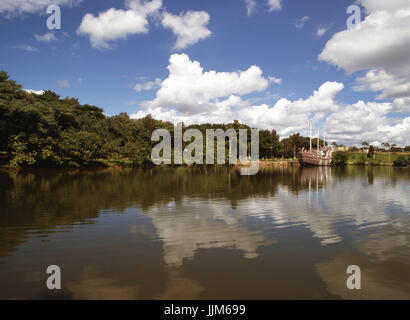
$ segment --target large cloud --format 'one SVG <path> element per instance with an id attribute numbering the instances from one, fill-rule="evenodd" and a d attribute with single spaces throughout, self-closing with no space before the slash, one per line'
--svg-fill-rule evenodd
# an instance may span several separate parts
<path id="1" fill-rule="evenodd" d="M 8 15 L 13 16 L 28 13 L 36 13 L 44 11 L 50 5 L 72 6 L 78 4 L 82 2 L 82 0 L 0 0 L 0 13 L 4 13 Z"/>
<path id="2" fill-rule="evenodd" d="M 387 116 L 393 107 L 393 103 L 358 102 L 351 105 L 341 105 L 331 97 L 330 109 L 335 108 L 333 112 L 325 109 L 317 111 L 315 102 L 318 96 L 317 92 L 306 99 L 300 99 L 293 102 L 283 98 L 271 107 L 266 104 L 258 106 L 251 106 L 236 96 L 232 96 L 225 101 L 213 105 L 211 109 L 207 109 L 202 112 L 194 114 L 181 113 L 172 108 L 162 107 L 143 109 L 131 116 L 135 118 L 140 118 L 150 114 L 156 118 L 175 123 L 182 122 L 186 124 L 199 123 L 229 123 L 236 119 L 243 123 L 262 129 L 276 129 L 282 138 L 297 132 L 308 135 L 307 124 L 311 119 L 315 125 L 321 128 L 321 136 L 328 140 L 349 145 L 360 145 L 362 141 L 368 141 L 372 144 L 379 145 L 383 142 L 388 142 L 403 146 L 410 145 L 410 117 L 402 119 Z M 329 83 L 322 86 L 319 90 L 323 92 L 329 89 Z"/>
<path id="3" fill-rule="evenodd" d="M 253 106 L 244 96 L 251 93 L 267 90 L 270 82 L 278 84 L 280 80 L 274 77 L 263 77 L 261 68 L 253 66 L 244 71 L 230 72 L 204 71 L 198 61 L 191 61 L 186 54 L 172 54 L 168 65 L 169 75 L 162 83 L 153 100 L 141 103 L 142 110 L 132 116 L 136 118 L 142 117 L 149 113 L 158 118 L 174 122 L 182 121 L 186 123 L 227 122 L 237 119 L 245 123 L 262 128 L 275 128 L 283 135 L 287 135 L 305 128 L 309 117 L 318 120 L 323 118 L 330 112 L 337 112 L 340 108 L 340 104 L 333 99 L 344 88 L 343 84 L 335 82 L 326 82 L 308 98 L 292 101 L 282 98 L 272 108 L 267 105 Z"/>
<path id="4" fill-rule="evenodd" d="M 91 44 L 94 48 L 101 49 L 107 49 L 111 48 L 110 42 L 119 39 L 124 39 L 130 35 L 139 34 L 146 34 L 149 30 L 149 23 L 148 18 L 155 15 L 160 18 L 159 10 L 162 8 L 162 0 L 153 0 L 149 2 L 140 0 L 127 0 L 125 4 L 125 10 L 112 8 L 106 11 L 98 13 L 98 16 L 88 13 L 83 17 L 81 24 L 77 30 L 77 34 L 89 36 Z M 211 18 L 208 13 L 204 11 L 189 11 L 178 15 L 174 15 L 163 10 L 161 17 L 162 27 L 171 29 L 177 38 L 174 49 L 182 49 L 194 44 L 203 39 L 209 37 L 212 33 L 207 27 Z"/>
<path id="5" fill-rule="evenodd" d="M 147 108 L 174 107 L 178 112 L 190 114 L 199 113 L 209 110 L 210 106 L 216 106 L 220 104 L 220 99 L 225 99 L 233 95 L 245 95 L 257 91 L 263 91 L 269 86 L 269 79 L 263 78 L 261 69 L 256 66 L 252 66 L 248 69 L 244 71 L 228 72 L 204 71 L 199 62 L 190 60 L 187 54 L 173 54 L 170 58 L 168 67 L 169 73 L 168 78 L 163 81 L 155 99 L 144 103 L 143 106 Z"/>
<path id="6" fill-rule="evenodd" d="M 389 1 L 383 0 L 359 0 L 358 2 L 362 4 L 369 12 L 373 12 L 382 10 L 385 11 L 396 11 L 405 8 L 409 6 L 409 1 L 407 0 L 387 0 Z"/>
<path id="7" fill-rule="evenodd" d="M 319 57 L 320 60 L 325 61 L 344 69 L 349 73 L 364 70 L 368 71 L 365 75 L 359 78 L 359 85 L 355 89 L 362 90 L 368 90 L 379 92 L 378 99 L 384 99 L 410 97 L 410 32 L 410 2 L 406 0 L 394 0 L 390 1 L 378 0 L 358 0 L 366 8 L 368 15 L 364 20 L 352 29 L 343 31 L 336 34 L 329 40 Z M 410 105 L 406 110 L 410 110 Z"/>
<path id="8" fill-rule="evenodd" d="M 358 85 L 353 88 L 358 91 L 367 91 L 382 92 L 376 96 L 379 99 L 394 99 L 401 98 L 410 97 L 410 79 L 409 75 L 410 67 L 404 66 L 400 71 L 399 69 L 394 72 L 389 73 L 382 69 L 374 69 L 369 71 L 362 77 L 357 77 Z M 407 111 L 410 111 L 410 105 L 407 106 Z"/>
<path id="9" fill-rule="evenodd" d="M 325 82 L 319 89 L 314 91 L 312 95 L 306 99 L 300 99 L 293 101 L 283 98 L 271 107 L 265 104 L 260 106 L 254 106 L 241 110 L 242 119 L 245 123 L 249 123 L 260 128 L 275 128 L 279 132 L 281 136 L 286 136 L 293 133 L 300 132 L 305 130 L 309 119 L 313 119 L 315 122 L 324 118 L 328 113 L 340 110 L 340 104 L 335 101 L 335 96 L 344 88 L 343 84 L 335 82 Z"/>
<path id="10" fill-rule="evenodd" d="M 323 126 L 326 133 L 328 133 L 328 137 L 334 140 L 338 140 L 348 144 L 359 144 L 363 141 L 368 141 L 373 144 L 379 145 L 385 141 L 402 145 L 410 145 L 410 118 L 398 119 L 388 117 L 389 112 L 394 110 L 394 103 L 376 103 L 360 101 L 354 104 L 343 107 L 340 111 L 330 115 L 326 120 Z"/>
<path id="11" fill-rule="evenodd" d="M 80 25 L 77 31 L 78 34 L 89 36 L 92 47 L 99 49 L 107 49 L 111 47 L 108 42 L 119 39 L 123 39 L 130 35 L 148 33 L 148 16 L 154 13 L 162 7 L 162 0 L 153 0 L 150 2 L 142 2 L 139 0 L 130 0 L 126 2 L 126 10 L 112 8 L 95 16 L 89 13 L 84 16 Z"/>
<path id="12" fill-rule="evenodd" d="M 177 40 L 174 46 L 174 49 L 182 49 L 194 44 L 203 39 L 208 37 L 213 33 L 207 28 L 210 18 L 209 13 L 202 11 L 189 11 L 178 15 L 174 15 L 167 12 L 163 15 L 162 23 L 163 27 L 171 29 L 176 36 L 177 36 Z"/>
<path id="13" fill-rule="evenodd" d="M 141 103 L 139 111 L 131 116 L 137 118 L 150 114 L 156 118 L 175 123 L 182 121 L 187 124 L 198 123 L 228 123 L 236 119 L 249 125 L 262 129 L 275 129 L 283 137 L 298 132 L 307 135 L 307 122 L 312 119 L 316 126 L 321 127 L 327 139 L 335 140 L 339 143 L 358 144 L 365 140 L 377 144 L 385 141 L 402 145 L 410 145 L 410 118 L 401 119 L 392 117 L 392 113 L 404 111 L 408 102 L 407 98 L 397 99 L 393 102 L 380 103 L 360 101 L 354 104 L 346 105 L 337 101 L 335 96 L 345 88 L 342 83 L 328 81 L 323 84 L 308 97 L 304 99 L 300 98 L 292 101 L 285 98 L 279 99 L 272 107 L 266 104 L 258 105 L 252 105 L 246 95 L 250 93 L 265 91 L 268 87 L 270 82 L 276 82 L 262 76 L 262 72 L 259 67 L 253 66 L 244 71 L 230 72 L 204 71 L 199 62 L 190 60 L 186 54 L 173 54 L 170 58 L 168 69 L 170 75 L 163 81 L 153 100 Z"/>

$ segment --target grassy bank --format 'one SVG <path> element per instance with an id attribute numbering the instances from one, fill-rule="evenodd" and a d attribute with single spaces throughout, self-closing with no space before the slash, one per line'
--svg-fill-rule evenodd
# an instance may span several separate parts
<path id="1" fill-rule="evenodd" d="M 405 152 L 395 153 L 382 152 L 380 153 L 375 153 L 373 157 L 368 158 L 367 153 L 359 152 L 337 152 L 333 154 L 333 159 L 336 163 L 342 159 L 341 164 L 343 164 L 343 159 L 345 164 L 362 166 L 366 165 L 371 166 L 392 166 L 396 165 L 400 166 L 407 165 L 410 161 L 410 154 Z M 407 160 L 407 164 L 405 163 L 400 164 L 400 160 L 404 160 L 403 159 Z"/>
<path id="2" fill-rule="evenodd" d="M 338 165 L 373 166 L 405 166 L 410 164 L 410 153 L 375 153 L 374 157 L 368 159 L 366 153 L 358 152 L 335 152 L 333 155 L 333 164 Z M 91 162 L 88 165 L 79 167 L 133 167 L 137 166 L 138 167 L 149 168 L 155 165 L 149 160 L 137 164 L 130 159 L 117 157 L 119 158 L 102 159 L 101 158 Z M 261 159 L 259 163 L 261 167 L 272 167 L 270 166 L 278 167 L 292 167 L 299 166 L 299 163 L 298 159 L 288 158 L 283 159 L 279 158 L 277 159 Z M 5 152 L 0 152 L 0 167 L 5 168 L 17 168 L 15 166 L 10 165 Z M 400 158 L 405 159 L 408 163 L 399 163 Z"/>

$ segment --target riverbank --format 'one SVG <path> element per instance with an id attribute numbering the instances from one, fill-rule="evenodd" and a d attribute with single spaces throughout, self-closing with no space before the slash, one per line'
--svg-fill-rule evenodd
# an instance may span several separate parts
<path id="1" fill-rule="evenodd" d="M 361 152 L 334 152 L 333 155 L 333 163 L 341 165 L 369 166 L 397 166 L 406 167 L 410 162 L 410 154 L 405 152 L 394 153 L 384 152 L 379 152 L 375 153 L 372 157 L 368 158 L 367 153 Z"/>
<path id="2" fill-rule="evenodd" d="M 394 162 L 390 162 L 372 161 L 364 161 L 366 162 L 358 161 L 347 161 L 346 163 L 347 165 L 362 166 L 394 166 Z"/>
<path id="3" fill-rule="evenodd" d="M 409 160 L 410 154 L 408 153 L 377 153 L 374 158 L 367 158 L 365 153 L 355 152 L 342 152 L 345 159 L 344 163 L 337 163 L 334 161 L 333 165 L 365 166 L 399 166 L 406 167 L 410 162 L 407 160 L 407 164 L 403 165 L 398 165 L 397 160 L 402 157 Z M 151 168 L 156 166 L 148 159 L 140 164 L 133 164 L 133 162 L 127 159 L 116 160 L 118 161 L 101 159 L 90 163 L 88 165 L 77 167 L 36 167 L 28 168 L 26 169 L 49 169 L 53 170 L 74 169 L 110 168 L 114 169 L 131 168 Z M 259 160 L 259 168 L 278 167 L 300 167 L 301 165 L 297 159 L 278 159 L 272 160 L 265 159 L 263 160 Z M 4 171 L 13 170 L 25 170 L 26 168 L 16 167 L 4 162 L 0 164 L 0 170 Z M 234 167 L 246 167 L 247 165 L 238 164 Z M 174 165 L 176 168 L 182 165 Z M 207 166 L 205 165 L 193 165 L 196 166 Z M 335 152 L 334 154 L 333 160 L 335 160 Z M 181 166 L 190 166 L 185 164 Z"/>
<path id="4" fill-rule="evenodd" d="M 269 167 L 300 167 L 300 164 L 298 160 L 260 160 L 259 162 L 259 166 L 260 168 Z"/>
<path id="5" fill-rule="evenodd" d="M 25 168 L 17 167 L 9 165 L 0 165 L 0 171 L 21 171 L 30 170 L 28 171 L 36 170 L 34 171 L 41 170 L 61 171 L 68 170 L 79 170 L 102 169 L 110 169 L 117 170 L 134 168 L 138 168 L 149 169 L 157 166 L 154 165 L 149 167 L 139 166 L 133 166 L 129 164 L 123 165 L 125 164 L 120 165 L 112 163 L 98 166 L 65 167 L 35 167 Z M 261 160 L 259 163 L 259 168 L 284 168 L 301 167 L 299 161 L 272 161 Z M 363 163 L 358 161 L 348 161 L 343 165 L 331 165 L 334 166 L 356 166 L 358 167 L 363 166 L 374 167 L 378 166 L 383 167 L 400 167 L 391 162 L 381 162 L 367 161 Z M 175 165 L 172 167 L 179 167 L 183 166 L 188 167 L 203 167 L 207 165 Z M 249 166 L 240 164 L 232 166 L 239 168 Z M 409 167 L 408 166 L 400 166 L 403 167 Z M 163 166 L 168 166 L 166 165 L 160 165 Z"/>

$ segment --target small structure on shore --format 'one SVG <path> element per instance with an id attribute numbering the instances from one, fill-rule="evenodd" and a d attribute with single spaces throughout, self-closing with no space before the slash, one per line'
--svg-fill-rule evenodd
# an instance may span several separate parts
<path id="1" fill-rule="evenodd" d="M 333 151 L 337 152 L 339 151 L 344 152 L 346 152 L 350 151 L 350 147 L 342 146 L 338 146 L 340 147 L 335 147 L 334 146 Z"/>
<path id="2" fill-rule="evenodd" d="M 312 138 L 311 121 L 309 126 L 310 132 L 309 136 L 310 140 L 310 149 L 308 150 L 302 148 L 299 153 L 298 156 L 299 161 L 302 166 L 327 166 L 331 165 L 332 159 L 332 151 L 326 144 L 325 139 L 323 142 L 323 148 L 320 147 L 320 141 L 319 137 L 320 133 L 318 129 L 317 144 L 317 149 L 312 149 Z"/>

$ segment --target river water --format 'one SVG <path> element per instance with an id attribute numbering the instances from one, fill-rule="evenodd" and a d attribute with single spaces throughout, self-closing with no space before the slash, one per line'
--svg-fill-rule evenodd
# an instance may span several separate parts
<path id="1" fill-rule="evenodd" d="M 379 298 L 410 299 L 410 169 L 389 167 L 303 168 L 272 168 L 261 171 L 255 176 L 240 176 L 236 170 L 225 168 L 188 168 L 180 167 L 149 170 L 89 170 L 0 172 L 0 299 L 366 299 Z M 47 268 L 52 264 L 61 268 L 61 290 L 50 290 L 46 288 Z M 349 290 L 345 284 L 350 275 L 345 272 L 349 265 L 359 266 L 361 271 L 361 290 Z"/>

